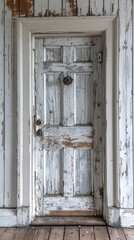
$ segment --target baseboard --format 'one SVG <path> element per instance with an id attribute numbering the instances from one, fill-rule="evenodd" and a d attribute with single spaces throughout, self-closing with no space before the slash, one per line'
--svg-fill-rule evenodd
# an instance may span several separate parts
<path id="1" fill-rule="evenodd" d="M 0 227 L 20 227 L 29 226 L 30 224 L 29 211 L 29 207 L 20 207 L 22 208 L 12 209 L 0 209 Z"/>
<path id="2" fill-rule="evenodd" d="M 124 209 L 113 207 L 108 207 L 107 212 L 107 217 L 106 221 L 108 225 L 115 227 L 125 227 L 134 228 L 134 209 Z"/>
<path id="3" fill-rule="evenodd" d="M 0 227 L 16 227 L 17 225 L 17 213 L 16 209 L 0 209 Z"/>

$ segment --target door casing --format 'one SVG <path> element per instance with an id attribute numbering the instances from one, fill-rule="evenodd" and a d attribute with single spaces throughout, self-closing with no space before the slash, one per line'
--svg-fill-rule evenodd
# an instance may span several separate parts
<path id="1" fill-rule="evenodd" d="M 115 205 L 116 199 L 118 196 L 118 178 L 117 146 L 115 147 L 113 139 L 113 131 L 114 133 L 114 138 L 117 138 L 117 128 L 115 120 L 118 114 L 116 107 L 115 107 L 113 112 L 114 100 L 113 91 L 116 95 L 117 89 L 117 62 L 118 64 L 117 55 L 117 37 L 118 19 L 112 16 L 113 17 L 98 17 L 92 17 L 46 18 L 25 18 L 17 20 L 17 68 L 18 90 L 18 148 L 17 146 L 18 154 L 18 159 L 17 178 L 18 182 L 17 187 L 17 220 L 20 225 L 28 225 L 35 216 L 34 176 L 33 145 L 34 118 L 33 115 L 34 97 L 33 99 L 34 79 L 34 41 L 35 37 L 48 35 L 58 35 L 71 34 L 76 35 L 78 34 L 82 36 L 83 34 L 88 36 L 95 35 L 102 35 L 104 42 L 104 66 L 103 76 L 105 80 L 105 106 L 104 110 L 106 128 L 105 135 L 104 184 L 103 215 L 104 219 L 108 221 L 110 213 L 109 208 Z M 115 171 L 112 171 L 114 167 Z M 113 157 L 115 161 L 113 162 Z"/>

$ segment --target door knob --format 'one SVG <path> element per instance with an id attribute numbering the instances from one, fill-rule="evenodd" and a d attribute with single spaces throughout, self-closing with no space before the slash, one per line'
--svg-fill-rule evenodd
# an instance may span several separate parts
<path id="1" fill-rule="evenodd" d="M 43 134 L 42 129 L 38 129 L 36 132 L 36 134 L 38 137 L 42 137 Z"/>
<path id="2" fill-rule="evenodd" d="M 64 78 L 63 81 L 65 85 L 70 85 L 73 81 L 74 80 L 70 77 L 68 76 Z"/>

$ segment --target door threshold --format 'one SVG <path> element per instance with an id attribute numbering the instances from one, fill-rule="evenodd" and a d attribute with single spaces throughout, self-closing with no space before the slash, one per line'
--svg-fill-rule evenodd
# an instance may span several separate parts
<path id="1" fill-rule="evenodd" d="M 57 225 L 55 226 L 62 225 L 85 225 L 94 226 L 92 225 L 99 226 L 105 226 L 106 224 L 106 223 L 103 218 L 99 217 L 94 217 L 86 216 L 80 217 L 82 216 L 77 217 L 79 216 L 41 216 L 39 217 L 35 217 L 35 218 L 31 224 L 31 225 L 36 226 L 46 226 Z"/>

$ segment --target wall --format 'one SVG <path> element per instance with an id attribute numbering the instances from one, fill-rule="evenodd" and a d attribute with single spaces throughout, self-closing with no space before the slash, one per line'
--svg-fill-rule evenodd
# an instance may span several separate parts
<path id="1" fill-rule="evenodd" d="M 70 16 L 104 16 L 115 15 L 119 16 L 119 41 L 118 52 L 119 60 L 117 66 L 119 70 L 118 75 L 119 82 L 115 83 L 118 90 L 115 94 L 115 103 L 119 111 L 118 119 L 115 119 L 118 127 L 114 129 L 117 131 L 117 136 L 114 140 L 115 145 L 117 145 L 117 151 L 115 154 L 119 159 L 119 164 L 115 166 L 114 172 L 115 170 L 118 176 L 116 180 L 118 184 L 115 188 L 115 194 L 114 205 L 123 208 L 133 208 L 134 204 L 133 197 L 133 178 L 132 131 L 133 109 L 132 98 L 133 94 L 132 73 L 132 49 L 132 7 L 133 1 L 129 0 L 54 0 L 5 0 L 0 0 L 0 80 L 0 158 L 1 162 L 0 167 L 0 207 L 7 207 L 11 208 L 16 207 L 16 194 L 17 182 L 16 178 L 17 160 L 17 106 L 16 102 L 17 96 L 15 58 L 16 53 L 15 24 L 15 19 L 18 17 L 46 17 L 61 16 L 65 17 Z"/>

